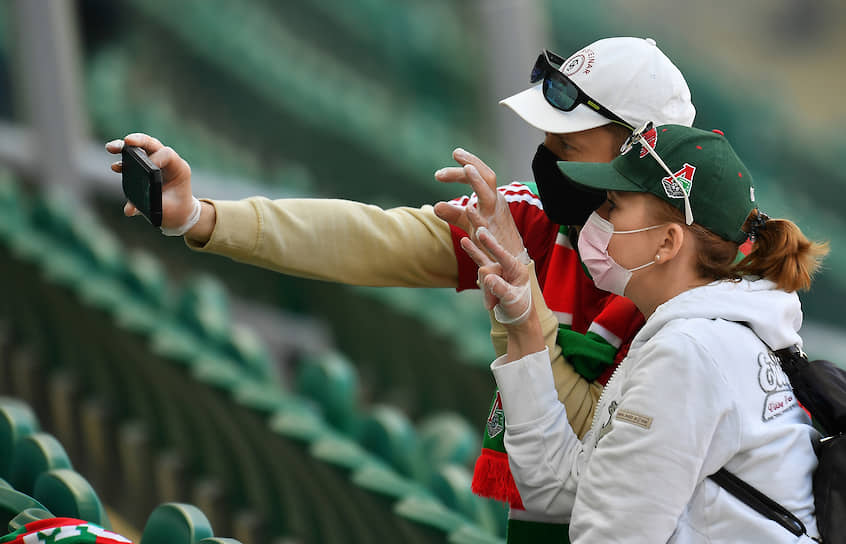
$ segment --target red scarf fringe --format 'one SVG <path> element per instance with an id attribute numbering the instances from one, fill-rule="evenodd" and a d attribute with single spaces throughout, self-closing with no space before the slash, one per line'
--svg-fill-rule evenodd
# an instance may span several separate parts
<path id="1" fill-rule="evenodd" d="M 481 453 L 476 462 L 472 482 L 472 490 L 475 494 L 500 501 L 506 502 L 513 508 L 524 509 L 520 496 L 509 467 L 507 453 L 485 448 L 482 448 Z"/>

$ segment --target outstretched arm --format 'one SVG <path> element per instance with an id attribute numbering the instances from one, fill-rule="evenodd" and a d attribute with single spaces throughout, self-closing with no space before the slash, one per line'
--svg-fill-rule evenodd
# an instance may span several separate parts
<path id="1" fill-rule="evenodd" d="M 185 239 L 191 249 L 227 256 L 233 259 L 294 276 L 357 285 L 425 287 L 458 287 L 458 268 L 449 227 L 434 214 L 431 206 L 416 208 L 402 207 L 385 210 L 376 206 L 346 200 L 326 199 L 290 199 L 270 200 L 259 196 L 240 201 L 210 201 L 217 211 L 217 222 L 210 239 L 204 246 Z"/>
<path id="2" fill-rule="evenodd" d="M 436 216 L 432 207 L 384 209 L 352 201 L 320 199 L 287 199 L 277 200 L 255 197 L 237 202 L 201 200 L 199 221 L 185 233 L 185 241 L 192 249 L 223 255 L 239 261 L 296 276 L 358 285 L 436 287 L 458 287 L 457 263 L 449 226 Z M 153 163 L 162 169 L 164 183 L 162 193 L 163 214 L 162 227 L 174 229 L 184 225 L 194 208 L 190 165 L 175 152 L 153 137 L 143 134 L 129 134 L 125 139 L 109 142 L 105 147 L 113 154 L 119 154 L 125 144 L 144 148 Z M 129 217 L 136 213 L 136 208 L 128 202 L 123 211 Z M 111 166 L 114 172 L 121 172 L 123 166 L 118 162 Z"/>

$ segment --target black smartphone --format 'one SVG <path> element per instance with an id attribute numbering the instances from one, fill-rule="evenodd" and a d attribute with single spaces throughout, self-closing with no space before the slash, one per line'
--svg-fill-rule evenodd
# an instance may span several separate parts
<path id="1" fill-rule="evenodd" d="M 162 222 L 162 177 L 161 170 L 151 162 L 145 151 L 141 147 L 124 146 L 122 153 L 122 185 L 125 196 L 145 217 L 154 227 L 160 227 Z"/>

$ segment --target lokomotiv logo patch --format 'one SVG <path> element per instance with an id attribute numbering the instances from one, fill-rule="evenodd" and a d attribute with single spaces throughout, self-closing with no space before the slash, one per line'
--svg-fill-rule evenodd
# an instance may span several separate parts
<path id="1" fill-rule="evenodd" d="M 683 167 L 673 174 L 675 181 L 668 176 L 662 178 L 662 183 L 665 193 L 671 198 L 685 198 L 685 193 L 689 196 L 691 193 L 691 189 L 696 167 L 686 162 Z"/>
<path id="2" fill-rule="evenodd" d="M 493 438 L 500 434 L 505 428 L 505 422 L 504 411 L 502 406 L 501 395 L 499 391 L 497 391 L 495 399 L 492 405 L 486 425 L 488 437 Z"/>

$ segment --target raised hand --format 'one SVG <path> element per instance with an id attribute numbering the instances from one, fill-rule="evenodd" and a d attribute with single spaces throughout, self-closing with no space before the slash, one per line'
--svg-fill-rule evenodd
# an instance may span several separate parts
<path id="1" fill-rule="evenodd" d="M 447 167 L 439 170 L 434 174 L 437 180 L 449 183 L 463 183 L 470 186 L 476 195 L 478 204 L 462 208 L 445 202 L 436 203 L 434 210 L 437 216 L 465 231 L 475 241 L 475 227 L 486 226 L 502 246 L 513 255 L 519 255 L 524 251 L 523 241 L 516 227 L 507 202 L 503 194 L 497 190 L 495 172 L 480 159 L 471 153 L 459 148 L 453 152 L 453 157 L 462 167 Z M 479 213 L 475 226 L 468 216 L 471 209 Z"/>
<path id="2" fill-rule="evenodd" d="M 153 163 L 161 169 L 163 181 L 162 194 L 162 228 L 177 228 L 184 225 L 194 210 L 193 196 L 191 186 L 191 170 L 189 164 L 183 159 L 171 148 L 163 145 L 157 138 L 141 133 L 128 134 L 124 139 L 114 140 L 106 144 L 107 151 L 113 154 L 120 154 L 125 145 L 140 147 L 144 149 Z M 124 207 L 124 215 L 131 216 L 138 214 L 136 207 L 128 201 Z M 121 173 L 123 164 L 119 161 L 111 165 L 111 170 Z"/>
<path id="3" fill-rule="evenodd" d="M 486 227 L 482 226 L 477 229 L 477 237 L 484 250 L 478 246 L 470 238 L 461 238 L 461 246 L 479 267 L 479 285 L 485 293 L 485 306 L 489 310 L 493 307 L 496 320 L 505 325 L 519 325 L 528 319 L 532 310 L 530 279 L 530 271 L 528 265 L 521 262 L 503 247 Z"/>

